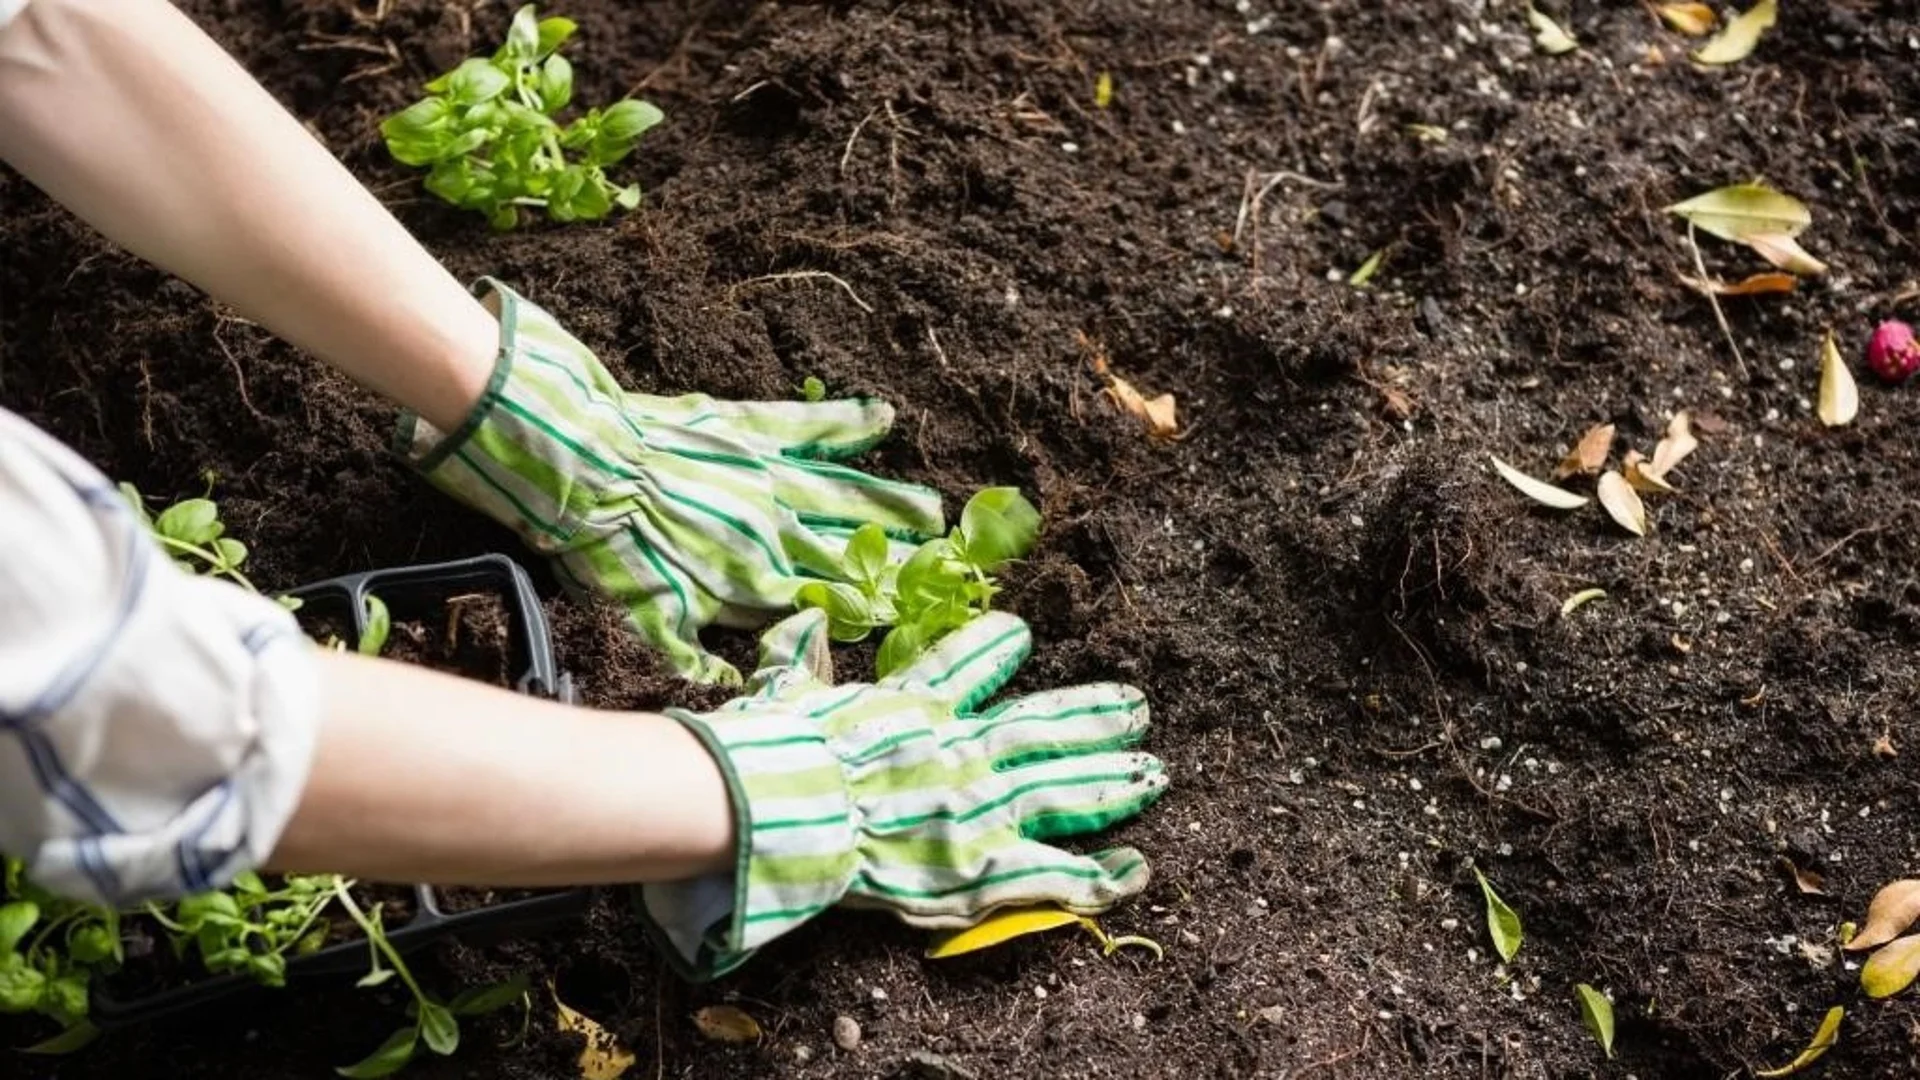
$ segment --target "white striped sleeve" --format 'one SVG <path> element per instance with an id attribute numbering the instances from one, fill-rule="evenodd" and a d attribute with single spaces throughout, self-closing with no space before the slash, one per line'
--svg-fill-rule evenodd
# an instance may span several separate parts
<path id="1" fill-rule="evenodd" d="M 27 861 L 29 875 L 50 891 L 115 905 L 216 887 L 270 855 L 306 783 L 319 717 L 315 653 L 288 610 L 237 586 L 184 572 L 166 557 L 108 480 L 72 452 L 16 415 L 0 408 L 0 850 Z"/>

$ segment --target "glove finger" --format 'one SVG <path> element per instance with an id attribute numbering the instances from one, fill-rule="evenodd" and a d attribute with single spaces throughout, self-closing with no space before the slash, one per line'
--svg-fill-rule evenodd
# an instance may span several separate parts
<path id="1" fill-rule="evenodd" d="M 1084 857 L 1034 841 L 1022 841 L 1009 848 L 996 848 L 978 860 L 932 871 L 877 863 L 859 874 L 844 906 L 890 909 L 907 924 L 930 929 L 959 929 L 974 925 L 1000 909 L 1054 904 L 1080 915 L 1096 915 L 1143 891 L 1151 879 L 1149 863 L 1135 848 L 1117 848 Z"/>
<path id="2" fill-rule="evenodd" d="M 813 607 L 794 614 L 774 625 L 760 638 L 757 667 L 751 686 L 758 686 L 782 671 L 793 670 L 804 671 L 820 682 L 831 684 L 833 676 L 826 611 Z"/>
<path id="3" fill-rule="evenodd" d="M 1136 815 L 1163 795 L 1170 782 L 1162 762 L 1150 754 L 1135 752 L 1111 752 L 1091 755 L 1048 759 L 1002 773 L 1011 790 L 1012 810 L 1022 836 L 1032 841 L 1101 831 Z"/>
<path id="4" fill-rule="evenodd" d="M 554 560 L 556 575 L 575 597 L 608 599 L 623 608 L 631 628 L 662 653 L 678 675 L 697 683 L 736 686 L 743 682 L 737 668 L 701 647 L 698 633 L 717 613 L 721 604 L 709 593 L 681 575 L 672 565 L 647 551 L 625 551 L 615 542 L 579 548 Z"/>
<path id="5" fill-rule="evenodd" d="M 882 400 L 858 398 L 816 402 L 794 401 L 726 401 L 695 393 L 669 397 L 629 392 L 624 396 L 628 412 L 647 421 L 720 431 L 766 455 L 813 459 L 844 459 L 866 451 L 885 437 L 894 421 L 894 409 Z"/>
<path id="6" fill-rule="evenodd" d="M 1030 695 L 1002 705 L 979 718 L 958 721 L 962 733 L 945 738 L 942 748 L 985 753 L 996 770 L 1008 770 L 1047 760 L 1123 750 L 1140 743 L 1149 725 L 1150 710 L 1143 693 L 1130 686 L 1108 683 Z"/>
<path id="7" fill-rule="evenodd" d="M 877 523 L 894 538 L 919 542 L 945 533 L 945 519 L 940 493 L 925 486 L 880 478 L 845 466 L 827 462 L 772 457 L 763 462 L 772 474 L 776 497 L 810 527 L 837 527 L 851 530 L 869 522 Z"/>
<path id="8" fill-rule="evenodd" d="M 955 712 L 966 712 L 999 691 L 1013 676 L 1031 652 L 1031 632 L 1026 623 L 1008 612 L 991 612 L 946 635 L 911 664 L 880 682 L 881 686 L 914 690 L 933 696 Z"/>

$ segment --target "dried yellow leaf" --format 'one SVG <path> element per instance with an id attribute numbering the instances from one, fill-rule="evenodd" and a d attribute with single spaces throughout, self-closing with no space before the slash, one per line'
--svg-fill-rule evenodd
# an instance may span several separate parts
<path id="1" fill-rule="evenodd" d="M 1648 526 L 1646 511 L 1638 495 L 1620 472 L 1608 470 L 1600 477 L 1597 487 L 1597 495 L 1600 502 L 1614 521 L 1636 536 L 1644 536 Z"/>
<path id="2" fill-rule="evenodd" d="M 1557 55 L 1578 49 L 1578 43 L 1572 35 L 1550 17 L 1540 12 L 1529 3 L 1527 10 L 1527 16 L 1534 33 L 1536 41 L 1543 51 L 1551 55 Z"/>
<path id="3" fill-rule="evenodd" d="M 1823 424 L 1830 427 L 1847 425 L 1856 417 L 1859 405 L 1858 389 L 1852 374 L 1840 353 L 1829 329 L 1823 342 L 1821 372 L 1816 413 Z"/>
<path id="4" fill-rule="evenodd" d="M 1865 924 L 1845 946 L 1848 951 L 1859 951 L 1876 947 L 1890 941 L 1904 932 L 1920 918 L 1920 879 L 1903 879 L 1892 883 L 1881 889 L 1870 903 Z"/>
<path id="5" fill-rule="evenodd" d="M 1577 609 L 1594 600 L 1603 598 L 1608 594 L 1601 588 L 1589 588 L 1575 593 L 1566 599 L 1561 606 L 1560 613 L 1563 618 L 1568 616 Z"/>
<path id="6" fill-rule="evenodd" d="M 1683 410 L 1676 413 L 1670 420 L 1665 437 L 1656 445 L 1648 472 L 1662 479 L 1683 460 L 1697 449 L 1698 443 L 1691 430 L 1691 419 L 1689 411 Z"/>
<path id="7" fill-rule="evenodd" d="M 1794 882 L 1797 889 L 1801 894 L 1827 896 L 1824 876 L 1815 871 L 1801 867 L 1790 858 L 1781 855 L 1777 860 L 1777 864 Z"/>
<path id="8" fill-rule="evenodd" d="M 1861 974 L 1861 985 L 1867 996 L 1878 999 L 1892 996 L 1907 988 L 1920 974 L 1920 935 L 1910 935 L 1896 939 L 1874 953 L 1863 966 Z"/>
<path id="9" fill-rule="evenodd" d="M 1616 429 L 1614 424 L 1608 423 L 1594 426 L 1586 432 L 1568 455 L 1555 470 L 1554 476 L 1557 480 L 1572 475 L 1598 472 L 1603 467 L 1611 448 Z"/>
<path id="10" fill-rule="evenodd" d="M 600 1024 L 564 1003 L 557 995 L 553 982 L 549 979 L 548 986 L 557 1011 L 557 1026 L 560 1031 L 580 1035 L 586 1044 L 577 1060 L 581 1080 L 618 1080 L 635 1064 L 636 1056 L 626 1049 L 615 1036 Z"/>
<path id="11" fill-rule="evenodd" d="M 1691 36 L 1703 36 L 1711 31 L 1716 19 L 1713 9 L 1705 3 L 1671 3 L 1660 5 L 1657 9 L 1659 16 L 1676 31 Z"/>
<path id="12" fill-rule="evenodd" d="M 1536 502 L 1557 509 L 1575 509 L 1585 505 L 1590 501 L 1587 497 L 1571 492 L 1527 475 L 1510 466 L 1496 456 L 1489 455 L 1499 475 L 1510 484 Z"/>
<path id="13" fill-rule="evenodd" d="M 1766 272 L 1753 274 L 1739 282 L 1729 283 L 1713 279 L 1704 280 L 1682 275 L 1680 281 L 1704 295 L 1733 296 L 1744 296 L 1793 292 L 1797 287 L 1798 279 L 1794 274 Z"/>
<path id="14" fill-rule="evenodd" d="M 1762 233 L 1746 237 L 1744 241 L 1748 246 L 1772 264 L 1792 274 L 1814 276 L 1826 274 L 1828 266 L 1804 250 L 1792 236 Z"/>
<path id="15" fill-rule="evenodd" d="M 1037 907 L 1002 911 L 973 926 L 939 938 L 925 955 L 930 958 L 946 958 L 995 946 L 1017 937 L 1081 923 L 1082 917 L 1055 907 Z"/>
<path id="16" fill-rule="evenodd" d="M 1178 437 L 1178 429 L 1175 398 L 1170 392 L 1149 400 L 1123 378 L 1109 374 L 1107 392 L 1114 402 L 1144 425 L 1150 437 L 1159 440 L 1171 440 Z"/>
<path id="17" fill-rule="evenodd" d="M 1746 58 L 1753 52 L 1762 34 L 1774 25 L 1777 19 L 1777 0 L 1758 0 L 1753 7 L 1732 19 L 1721 32 L 1693 54 L 1693 58 L 1702 64 L 1721 65 L 1733 63 Z"/>
<path id="18" fill-rule="evenodd" d="M 1664 478 L 1651 471 L 1651 463 L 1635 455 L 1623 465 L 1624 475 L 1628 483 L 1637 491 L 1670 494 L 1675 490 Z"/>
<path id="19" fill-rule="evenodd" d="M 1109 71 L 1101 71 L 1096 78 L 1094 101 L 1097 108 L 1105 109 L 1111 104 L 1113 96 L 1113 79 Z"/>
<path id="20" fill-rule="evenodd" d="M 759 1041 L 763 1034 L 759 1024 L 743 1010 L 731 1005 L 714 1005 L 701 1008 L 695 1013 L 693 1018 L 697 1028 L 705 1038 L 714 1041 L 733 1043 L 750 1043 Z"/>
<path id="21" fill-rule="evenodd" d="M 1800 1071 L 1813 1063 L 1837 1042 L 1840 1025 L 1844 1017 L 1844 1008 L 1836 1006 L 1828 1010 L 1809 1045 L 1788 1064 L 1776 1069 L 1756 1071 L 1755 1076 L 1767 1080 L 1788 1076 Z"/>

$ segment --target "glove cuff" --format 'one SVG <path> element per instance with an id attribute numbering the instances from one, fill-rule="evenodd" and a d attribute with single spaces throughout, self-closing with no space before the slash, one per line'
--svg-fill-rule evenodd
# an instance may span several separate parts
<path id="1" fill-rule="evenodd" d="M 857 835 L 844 766 L 829 746 L 817 720 L 803 715 L 788 717 L 757 711 L 734 722 L 724 713 L 703 716 L 672 708 L 665 712 L 690 730 L 714 757 L 727 783 L 739 844 L 731 876 L 731 910 L 722 913 L 713 899 L 727 875 L 640 887 L 636 905 L 643 925 L 682 977 L 702 982 L 723 975 L 745 963 L 760 947 L 817 916 L 846 896 L 858 866 Z"/>

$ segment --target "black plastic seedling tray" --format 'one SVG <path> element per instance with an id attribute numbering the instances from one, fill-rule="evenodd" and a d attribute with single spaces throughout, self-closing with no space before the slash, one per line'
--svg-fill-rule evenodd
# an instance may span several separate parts
<path id="1" fill-rule="evenodd" d="M 518 692 L 569 702 L 575 699 L 571 676 L 556 667 L 549 631 L 536 594 L 525 571 L 506 556 L 490 555 L 449 562 L 370 571 L 311 583 L 287 592 L 302 601 L 301 615 L 335 619 L 352 630 L 351 647 L 366 630 L 368 594 L 378 596 L 396 622 L 437 615 L 452 598 L 480 593 L 495 595 L 502 603 L 508 620 L 512 685 Z M 388 928 L 388 941 L 404 956 L 455 934 L 471 940 L 508 932 L 537 930 L 584 914 L 591 890 L 580 889 L 551 892 L 457 912 L 448 912 L 437 889 L 423 885 L 412 888 L 416 911 L 407 922 Z M 243 973 L 210 977 L 144 997 L 121 1000 L 94 985 L 90 1015 L 97 1028 L 110 1029 L 150 1022 L 260 987 Z M 288 961 L 287 982 L 364 973 L 369 965 L 368 944 L 355 938 Z"/>

